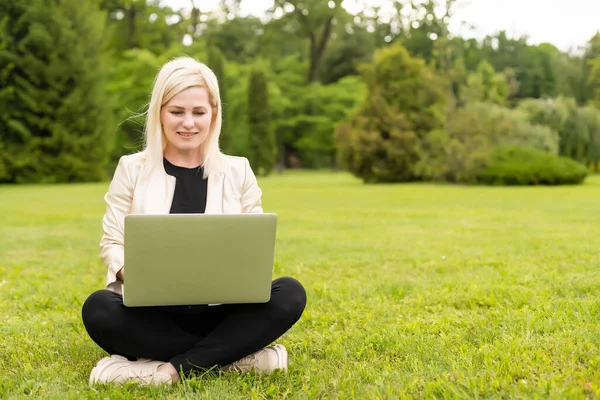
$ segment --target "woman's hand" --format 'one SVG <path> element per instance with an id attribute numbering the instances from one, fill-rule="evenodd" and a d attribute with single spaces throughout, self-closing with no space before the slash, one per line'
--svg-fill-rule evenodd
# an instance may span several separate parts
<path id="1" fill-rule="evenodd" d="M 124 267 L 122 268 L 118 271 L 116 275 L 119 280 L 124 282 Z"/>

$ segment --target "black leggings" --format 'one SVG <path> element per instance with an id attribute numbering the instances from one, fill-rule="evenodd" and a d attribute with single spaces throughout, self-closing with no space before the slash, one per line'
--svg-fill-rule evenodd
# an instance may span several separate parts
<path id="1" fill-rule="evenodd" d="M 90 295 L 82 306 L 82 317 L 84 325 L 92 340 L 108 353 L 122 355 L 131 360 L 142 358 L 170 362 L 182 374 L 227 365 L 268 346 L 292 327 L 300 319 L 306 304 L 306 294 L 302 285 L 294 278 L 284 277 L 272 281 L 272 294 L 269 302 L 256 304 L 233 304 L 208 306 L 127 307 L 123 305 L 122 296 L 109 290 L 100 290 Z"/>

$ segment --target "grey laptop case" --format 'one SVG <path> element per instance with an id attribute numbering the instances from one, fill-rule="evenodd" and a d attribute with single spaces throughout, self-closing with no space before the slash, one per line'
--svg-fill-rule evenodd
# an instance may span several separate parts
<path id="1" fill-rule="evenodd" d="M 126 306 L 158 306 L 245 303 L 261 303 L 269 301 L 271 293 L 271 284 L 273 269 L 277 219 L 275 213 L 257 214 L 179 214 L 157 215 L 129 215 L 125 217 L 125 238 L 123 299 Z"/>

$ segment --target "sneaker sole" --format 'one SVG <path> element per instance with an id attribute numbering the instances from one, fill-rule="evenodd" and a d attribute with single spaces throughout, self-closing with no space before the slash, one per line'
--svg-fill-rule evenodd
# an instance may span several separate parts
<path id="1" fill-rule="evenodd" d="M 126 360 L 126 358 L 122 356 L 118 355 L 112 355 L 112 356 L 101 359 L 92 370 L 90 374 L 89 381 L 89 385 L 91 386 L 97 383 L 97 378 L 98 378 L 97 374 L 101 374 L 101 371 L 105 369 L 106 364 L 110 364 L 116 360 L 122 361 L 120 360 Z"/>

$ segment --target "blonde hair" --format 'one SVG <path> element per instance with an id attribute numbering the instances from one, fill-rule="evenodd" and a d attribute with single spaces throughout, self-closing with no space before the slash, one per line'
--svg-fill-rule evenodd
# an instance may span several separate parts
<path id="1" fill-rule="evenodd" d="M 168 62 L 161 68 L 154 81 L 154 85 L 148 109 L 144 132 L 146 161 L 152 167 L 162 166 L 165 149 L 167 142 L 161 123 L 161 108 L 177 94 L 191 87 L 201 87 L 207 89 L 212 110 L 212 118 L 208 136 L 201 146 L 201 151 L 203 158 L 204 177 L 222 171 L 224 164 L 223 155 L 219 148 L 219 140 L 222 123 L 222 111 L 218 81 L 217 77 L 210 68 L 192 57 L 185 56 L 176 58 Z"/>

